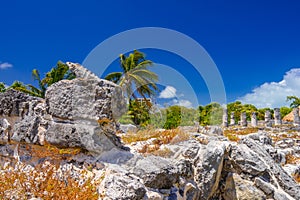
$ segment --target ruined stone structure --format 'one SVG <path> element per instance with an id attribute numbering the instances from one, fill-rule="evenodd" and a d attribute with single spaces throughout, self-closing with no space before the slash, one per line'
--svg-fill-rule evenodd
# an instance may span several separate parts
<path id="1" fill-rule="evenodd" d="M 234 112 L 231 112 L 230 117 L 230 124 L 231 126 L 235 125 L 235 123 Z"/>
<path id="2" fill-rule="evenodd" d="M 281 125 L 282 124 L 281 117 L 280 108 L 274 108 L 274 124 L 277 125 Z"/>
<path id="3" fill-rule="evenodd" d="M 269 110 L 266 110 L 265 115 L 265 126 L 268 127 L 272 127 L 271 114 Z"/>
<path id="4" fill-rule="evenodd" d="M 242 123 L 240 125 L 244 127 L 247 127 L 247 117 L 245 112 L 242 112 L 241 115 L 240 121 L 241 119 L 240 123 Z"/>
<path id="5" fill-rule="evenodd" d="M 299 110 L 298 106 L 297 108 L 293 108 L 293 117 L 294 115 L 293 123 L 295 126 L 299 126 L 300 124 Z"/>
<path id="6" fill-rule="evenodd" d="M 224 108 L 223 110 L 223 114 L 222 118 L 223 124 L 222 123 L 223 127 L 228 127 L 228 113 L 227 108 Z"/>
<path id="7" fill-rule="evenodd" d="M 252 112 L 251 115 L 251 126 L 253 127 L 257 127 L 257 113 L 256 112 Z"/>

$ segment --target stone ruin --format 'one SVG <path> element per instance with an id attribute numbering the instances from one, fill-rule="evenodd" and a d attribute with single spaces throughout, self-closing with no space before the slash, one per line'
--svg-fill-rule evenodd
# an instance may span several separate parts
<path id="1" fill-rule="evenodd" d="M 272 119 L 270 110 L 266 110 L 264 118 L 264 126 L 266 127 L 279 126 L 283 124 L 281 117 L 280 109 L 278 108 L 274 108 L 274 119 Z M 299 108 L 293 108 L 293 125 L 296 126 L 300 126 Z M 257 127 L 258 125 L 257 114 L 256 112 L 252 112 L 250 118 L 250 126 L 253 127 Z M 248 127 L 247 117 L 245 112 L 242 112 L 240 116 L 240 120 L 238 124 L 244 127 Z M 223 108 L 222 126 L 224 127 L 228 127 L 228 113 L 227 108 Z M 232 126 L 236 125 L 235 118 L 234 119 L 235 113 L 231 111 L 230 116 L 230 120 L 229 125 Z"/>
<path id="2" fill-rule="evenodd" d="M 277 159 L 282 157 L 280 152 L 272 146 L 272 140 L 266 133 L 260 132 L 241 137 L 238 143 L 230 141 L 224 137 L 220 127 L 210 127 L 215 129 L 212 134 L 186 133 L 192 135 L 188 140 L 163 145 L 170 153 L 164 157 L 151 155 L 145 156 L 133 151 L 127 151 L 115 133 L 120 129 L 115 119 L 125 112 L 125 100 L 122 95 L 121 88 L 113 83 L 100 79 L 78 64 L 67 63 L 78 77 L 72 80 L 64 80 L 54 84 L 46 90 L 46 99 L 32 97 L 17 91 L 9 90 L 4 93 L 0 93 L 0 157 L 11 158 L 18 157 L 21 162 L 28 160 L 28 155 L 21 155 L 22 151 L 18 151 L 18 144 L 9 144 L 10 140 L 42 145 L 46 142 L 65 147 L 81 147 L 93 155 L 83 153 L 70 161 L 65 161 L 59 165 L 63 168 L 70 167 L 71 174 L 76 174 L 76 165 L 84 169 L 84 162 L 94 167 L 88 172 L 95 176 L 100 175 L 104 177 L 97 186 L 99 199 L 118 199 L 122 200 L 133 199 L 185 199 L 189 200 L 196 199 L 222 199 L 226 200 L 251 199 L 289 199 L 293 200 L 300 199 L 300 186 L 281 166 Z M 241 114 L 241 124 L 245 126 L 248 124 L 245 113 Z M 228 116 L 226 108 L 222 119 L 227 122 L 222 124 L 228 127 Z M 251 126 L 257 125 L 256 113 L 252 113 Z M 230 125 L 235 125 L 234 113 L 230 114 Z M 5 199 L 26 199 L 17 196 L 10 196 Z M 294 124 L 299 124 L 299 116 L 295 118 Z M 32 165 L 27 165 L 23 169 L 28 169 Z M 26 198 L 31 195 L 26 192 Z"/>
<path id="3" fill-rule="evenodd" d="M 46 92 L 45 99 L 30 96 L 21 92 L 13 90 L 9 90 L 4 93 L 0 93 L 0 141 L 5 142 L 11 140 L 36 144 L 44 145 L 45 142 L 59 146 L 68 147 L 80 147 L 94 153 L 99 155 L 115 148 L 119 149 L 123 148 L 119 138 L 115 134 L 118 129 L 118 125 L 115 120 L 123 114 L 126 110 L 126 103 L 119 86 L 111 82 L 99 78 L 78 64 L 67 63 L 73 67 L 69 67 L 76 74 L 76 78 L 72 80 L 62 80 L 50 86 Z M 99 126 L 99 124 L 104 125 L 106 126 Z"/>

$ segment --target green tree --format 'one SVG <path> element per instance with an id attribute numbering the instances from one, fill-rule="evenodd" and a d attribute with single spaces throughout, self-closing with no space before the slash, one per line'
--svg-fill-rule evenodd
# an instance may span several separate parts
<path id="1" fill-rule="evenodd" d="M 299 98 L 295 96 L 287 96 L 286 102 L 287 101 L 291 101 L 290 107 L 292 108 L 296 108 L 300 106 L 300 98 Z"/>
<path id="2" fill-rule="evenodd" d="M 65 79 L 70 80 L 75 78 L 75 74 L 70 71 L 68 66 L 64 63 L 60 61 L 58 61 L 58 62 L 55 67 L 54 67 L 48 72 L 46 74 L 45 78 L 41 80 L 39 78 L 35 79 L 38 80 L 41 88 L 44 86 L 46 88 L 59 81 Z"/>
<path id="3" fill-rule="evenodd" d="M 238 122 L 240 118 L 241 112 L 243 112 L 244 108 L 243 110 L 243 106 L 241 102 L 239 101 L 234 101 L 236 102 L 228 103 L 227 106 L 228 113 L 230 116 L 231 112 L 234 112 L 234 118 L 236 122 Z"/>
<path id="4" fill-rule="evenodd" d="M 144 127 L 148 125 L 150 121 L 150 117 L 149 112 L 150 107 L 145 104 L 147 103 L 142 103 L 136 100 L 131 100 L 133 101 L 130 101 L 128 114 L 130 115 L 133 122 L 133 123 L 142 127 Z"/>
<path id="5" fill-rule="evenodd" d="M 288 114 L 292 111 L 292 108 L 285 107 L 281 107 L 280 110 L 281 116 L 282 118 Z"/>
<path id="6" fill-rule="evenodd" d="M 153 61 L 145 59 L 145 55 L 141 52 L 135 50 L 127 57 L 123 54 L 120 55 L 120 65 L 123 72 L 113 72 L 107 75 L 105 79 L 112 81 L 120 85 L 124 90 L 129 100 L 136 99 L 135 90 L 139 94 L 145 99 L 147 95 L 149 97 L 155 94 L 158 90 L 156 83 L 158 80 L 158 75 L 148 69 L 148 67 L 153 65 Z"/>
<path id="7" fill-rule="evenodd" d="M 164 125 L 164 128 L 167 129 L 173 129 L 179 126 L 181 123 L 182 116 L 181 107 L 177 105 L 173 106 L 170 106 L 170 107 L 166 109 L 166 121 Z"/>
<path id="8" fill-rule="evenodd" d="M 200 109 L 201 109 L 200 117 L 199 117 L 201 126 L 202 125 L 220 125 L 222 122 L 223 109 L 221 105 L 218 103 L 213 102 L 203 107 L 202 108 L 198 108 L 200 112 Z"/>
<path id="9" fill-rule="evenodd" d="M 7 91 L 6 90 L 5 84 L 2 82 L 0 82 L 0 93 Z"/>

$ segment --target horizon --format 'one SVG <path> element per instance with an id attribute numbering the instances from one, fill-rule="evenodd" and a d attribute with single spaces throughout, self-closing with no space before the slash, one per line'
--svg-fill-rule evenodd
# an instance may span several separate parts
<path id="1" fill-rule="evenodd" d="M 27 84 L 34 83 L 31 77 L 31 69 L 39 69 L 42 76 L 54 66 L 58 60 L 82 63 L 92 50 L 103 41 L 115 35 L 125 31 L 143 27 L 161 27 L 179 32 L 191 38 L 203 47 L 215 64 L 222 78 L 226 90 L 227 103 L 239 100 L 244 104 L 254 104 L 257 108 L 289 106 L 286 97 L 291 95 L 300 96 L 300 37 L 299 14 L 300 3 L 291 1 L 286 2 L 276 1 L 271 3 L 255 1 L 240 2 L 230 1 L 231 3 L 221 1 L 211 2 L 205 2 L 192 1 L 188 3 L 167 1 L 155 3 L 159 1 L 143 2 L 143 7 L 148 9 L 138 9 L 142 6 L 134 1 L 129 5 L 124 2 L 101 2 L 93 1 L 83 4 L 71 1 L 45 3 L 13 1 L 1 3 L 0 23 L 3 28 L 0 40 L 0 82 L 10 85 L 15 79 Z M 192 107 L 199 105 L 205 105 L 212 102 L 206 82 L 187 60 L 173 53 L 158 49 L 138 49 L 145 53 L 158 67 L 163 65 L 172 68 L 180 75 L 171 77 L 160 75 L 166 79 L 159 95 L 161 102 Z M 118 53 L 113 61 L 107 68 L 105 72 L 120 70 L 118 62 Z M 99 75 L 96 68 L 93 72 Z M 183 78 L 178 82 L 181 74 Z M 165 12 L 168 7 L 168 13 Z M 195 93 L 194 97 L 191 93 Z"/>

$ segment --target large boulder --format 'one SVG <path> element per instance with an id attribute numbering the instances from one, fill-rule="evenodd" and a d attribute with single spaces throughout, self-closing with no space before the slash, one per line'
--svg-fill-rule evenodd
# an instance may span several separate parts
<path id="1" fill-rule="evenodd" d="M 74 120 L 81 121 L 79 120 L 89 121 L 87 120 L 95 121 L 101 119 L 106 118 L 111 120 L 119 117 L 125 112 L 126 104 L 125 100 L 122 94 L 121 88 L 113 83 L 106 80 L 86 79 L 77 78 L 72 80 L 63 80 L 52 85 L 48 88 L 45 97 L 47 105 L 48 113 L 55 117 L 59 119 L 68 120 Z"/>

